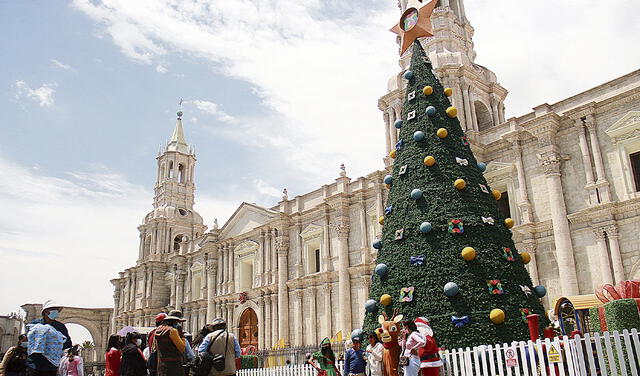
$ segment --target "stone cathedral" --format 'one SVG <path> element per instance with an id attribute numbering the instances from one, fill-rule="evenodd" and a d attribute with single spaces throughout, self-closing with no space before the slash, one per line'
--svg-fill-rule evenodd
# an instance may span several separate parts
<path id="1" fill-rule="evenodd" d="M 157 159 L 157 177 L 152 211 L 147 214 L 140 226 L 139 261 L 111 281 L 115 287 L 112 326 L 151 326 L 157 313 L 172 308 L 183 310 L 186 320 L 185 327 L 192 332 L 216 317 L 224 317 L 243 345 L 270 348 L 281 339 L 290 346 L 317 344 L 323 338 L 341 331 L 346 335 L 361 325 L 376 252 L 370 243 L 382 233 L 377 219 L 383 212 L 387 192 L 382 180 L 393 162 L 386 156 L 380 170 L 352 180 L 342 167 L 337 178 L 313 191 L 291 198 L 285 193 L 280 202 L 269 208 L 243 202 L 225 224 L 208 230 L 199 214 L 194 211 L 196 157 L 184 136 L 180 112 L 171 139 Z M 517 247 L 533 255 L 528 267 L 534 283 L 547 286 L 545 303 L 548 308 L 557 297 L 590 294 L 597 285 L 640 278 L 640 83 L 640 69 L 553 104 L 542 103 L 523 116 L 505 119 L 504 104 L 508 91 L 498 83 L 496 73 L 474 62 L 473 28 L 465 16 L 464 0 L 441 0 L 432 17 L 434 36 L 420 40 L 443 84 L 453 89 L 452 101 L 478 160 L 488 162 L 486 177 L 492 188 L 502 191 L 499 208 L 517 221 L 513 231 Z M 402 74 L 410 62 L 409 52 L 399 59 L 400 71 L 388 81 L 388 92 L 379 99 L 387 156 L 398 140 L 398 134 L 393 124 L 400 115 L 404 93 Z M 423 5 L 416 0 L 399 0 L 400 11 Z"/>

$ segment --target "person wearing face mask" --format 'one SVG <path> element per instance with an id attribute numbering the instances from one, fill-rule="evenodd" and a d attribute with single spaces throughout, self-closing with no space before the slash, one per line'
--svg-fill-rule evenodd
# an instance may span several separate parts
<path id="1" fill-rule="evenodd" d="M 147 375 L 146 361 L 140 348 L 142 341 L 140 334 L 136 332 L 131 332 L 127 334 L 125 346 L 122 349 L 122 357 L 120 367 L 120 376 L 142 376 Z"/>
<path id="2" fill-rule="evenodd" d="M 27 347 L 28 343 L 26 334 L 20 334 L 17 345 L 10 348 L 5 354 L 0 365 L 0 376 L 25 376 L 26 372 Z"/>
<path id="3" fill-rule="evenodd" d="M 26 364 L 27 368 L 26 373 L 29 376 L 56 376 L 63 350 L 73 347 L 66 325 L 56 320 L 62 310 L 61 306 L 52 300 L 47 300 L 43 305 L 41 313 L 43 318 L 35 320 L 27 325 L 29 342 L 27 351 L 28 355 Z"/>

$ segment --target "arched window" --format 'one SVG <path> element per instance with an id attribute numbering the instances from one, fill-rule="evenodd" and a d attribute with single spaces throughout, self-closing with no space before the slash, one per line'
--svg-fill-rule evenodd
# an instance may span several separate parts
<path id="1" fill-rule="evenodd" d="M 183 235 L 178 235 L 174 238 L 173 247 L 174 252 L 180 252 L 180 248 L 181 244 L 183 241 Z"/>
<path id="2" fill-rule="evenodd" d="M 171 161 L 169 162 L 168 173 L 168 178 L 173 178 L 173 161 Z"/>
<path id="3" fill-rule="evenodd" d="M 184 177 L 185 175 L 184 166 L 183 164 L 179 164 L 178 167 L 178 179 L 179 183 L 184 183 Z"/>
<path id="4" fill-rule="evenodd" d="M 475 111 L 478 124 L 478 130 L 481 131 L 491 128 L 493 126 L 493 122 L 491 114 L 487 107 L 480 101 L 476 101 L 474 104 Z"/>

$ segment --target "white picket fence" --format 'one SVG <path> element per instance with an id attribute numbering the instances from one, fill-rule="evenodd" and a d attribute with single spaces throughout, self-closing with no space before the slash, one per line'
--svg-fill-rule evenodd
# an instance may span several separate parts
<path id="1" fill-rule="evenodd" d="M 510 344 L 485 345 L 472 348 L 448 350 L 441 353 L 444 364 L 440 375 L 447 376 L 599 376 L 640 376 L 640 339 L 636 328 L 629 331 L 596 333 L 592 335 L 576 336 L 573 340 L 567 337 L 539 340 L 535 342 L 529 341 L 514 342 Z M 237 376 L 315 376 L 317 371 L 309 365 L 293 365 L 286 367 L 280 367 L 239 370 Z M 338 362 L 338 367 L 342 368 L 342 363 Z"/>

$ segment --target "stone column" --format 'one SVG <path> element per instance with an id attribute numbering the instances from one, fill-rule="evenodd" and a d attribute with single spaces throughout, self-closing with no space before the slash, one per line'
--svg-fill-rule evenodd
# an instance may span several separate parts
<path id="1" fill-rule="evenodd" d="M 296 302 L 297 310 L 294 319 L 296 331 L 295 338 L 295 346 L 304 346 L 304 321 L 303 308 L 304 310 L 303 301 L 303 293 L 301 289 L 299 289 L 294 291 L 294 295 Z"/>
<path id="2" fill-rule="evenodd" d="M 272 342 L 276 343 L 279 339 L 278 335 L 279 333 L 279 326 L 285 324 L 281 317 L 279 316 L 278 311 L 279 311 L 278 306 L 278 294 L 272 294 L 270 297 L 271 301 L 272 317 L 273 322 L 272 325 L 272 330 L 271 334 Z"/>
<path id="3" fill-rule="evenodd" d="M 530 255 L 531 259 L 527 267 L 529 273 L 534 286 L 539 285 L 539 272 L 538 274 L 536 255 L 537 246 L 534 241 L 525 241 L 525 249 Z"/>
<path id="4" fill-rule="evenodd" d="M 323 245 L 324 249 L 322 251 L 324 254 L 323 262 L 324 264 L 322 271 L 328 272 L 333 271 L 331 244 L 330 231 L 330 227 L 329 212 L 327 207 L 325 207 L 325 211 L 323 221 Z"/>
<path id="5" fill-rule="evenodd" d="M 265 261 L 266 265 L 265 272 L 265 285 L 271 285 L 272 281 L 271 278 L 273 266 L 271 264 L 271 251 L 272 253 L 271 244 L 271 233 L 269 229 L 265 234 Z"/>
<path id="6" fill-rule="evenodd" d="M 368 231 L 366 209 L 366 202 L 363 194 L 360 199 L 360 209 L 359 213 L 360 221 L 361 243 L 361 262 L 366 265 L 370 260 L 370 256 L 371 242 L 368 235 Z"/>
<path id="7" fill-rule="evenodd" d="M 466 128 L 468 130 L 472 130 L 477 131 L 477 126 L 473 122 L 472 113 L 469 95 L 469 91 L 470 87 L 468 83 L 464 79 L 461 86 L 462 88 L 462 92 L 464 107 L 464 112 Z"/>
<path id="8" fill-rule="evenodd" d="M 376 199 L 376 217 L 378 218 L 384 214 L 384 201 L 383 188 L 382 183 L 376 183 L 375 187 Z M 376 234 L 371 234 L 376 238 L 381 238 L 382 234 L 382 225 L 379 224 L 377 219 L 374 224 L 376 230 Z"/>
<path id="9" fill-rule="evenodd" d="M 300 235 L 302 231 L 302 224 L 299 222 L 296 226 L 296 257 L 297 259 L 295 265 L 296 271 L 295 277 L 300 278 L 304 276 L 303 253 L 303 249 L 302 238 Z M 280 264 L 278 261 L 278 266 L 280 269 Z"/>
<path id="10" fill-rule="evenodd" d="M 584 168 L 585 169 L 586 185 L 592 185 L 594 182 L 593 168 L 592 167 L 590 154 L 587 140 L 585 134 L 583 123 L 583 120 L 580 118 L 575 120 L 575 125 L 579 138 L 579 143 L 581 151 Z"/>
<path id="11" fill-rule="evenodd" d="M 185 301 L 189 302 L 193 300 L 192 283 L 193 279 L 192 276 L 192 272 L 191 265 L 187 265 L 187 277 L 186 277 L 188 282 L 186 285 L 186 291 L 185 295 L 186 297 Z"/>
<path id="12" fill-rule="evenodd" d="M 182 270 L 178 269 L 177 271 L 176 278 L 176 294 L 175 309 L 177 310 L 181 310 L 182 308 L 183 299 L 184 285 L 185 278 L 184 273 Z"/>
<path id="13" fill-rule="evenodd" d="M 259 319 L 258 332 L 258 343 L 259 341 L 258 348 L 261 349 L 266 349 L 267 347 L 265 344 L 265 331 L 266 326 L 265 307 L 264 298 L 261 296 L 257 299 L 258 303 L 258 315 Z"/>
<path id="14" fill-rule="evenodd" d="M 322 288 L 324 296 L 324 303 L 323 301 L 325 318 L 324 321 L 324 325 L 322 337 L 332 337 L 334 333 L 333 334 L 332 321 L 332 310 L 331 293 L 332 289 L 331 287 L 331 283 L 327 281 L 327 282 Z"/>
<path id="15" fill-rule="evenodd" d="M 288 236 L 282 235 L 276 239 L 276 245 L 278 261 L 278 289 L 277 300 L 278 308 L 280 313 L 278 317 L 278 338 L 284 339 L 285 343 L 289 344 L 288 321 L 288 316 L 289 312 L 288 303 L 288 290 L 287 286 L 288 276 L 288 262 L 289 240 Z"/>
<path id="16" fill-rule="evenodd" d="M 176 270 L 174 270 L 173 277 L 170 287 L 170 306 L 171 306 L 175 307 L 176 297 L 177 289 L 176 291 L 177 283 L 177 274 Z"/>
<path id="17" fill-rule="evenodd" d="M 601 281 L 602 284 L 613 284 L 613 277 L 611 271 L 611 267 L 609 259 L 609 254 L 607 246 L 607 238 L 606 234 L 602 228 L 595 228 L 593 230 L 597 245 L 598 245 L 598 256 L 600 268 L 600 273 L 602 278 Z"/>
<path id="18" fill-rule="evenodd" d="M 492 118 L 494 123 L 494 127 L 500 124 L 498 106 L 498 100 L 494 97 L 492 95 L 491 100 L 491 104 Z"/>
<path id="19" fill-rule="evenodd" d="M 384 155 L 388 155 L 392 149 L 390 134 L 390 127 L 394 127 L 393 126 L 390 122 L 390 117 L 388 112 L 384 110 L 383 115 L 383 120 L 385 124 L 385 136 L 386 154 Z"/>
<path id="20" fill-rule="evenodd" d="M 228 247 L 228 252 L 229 280 L 229 288 L 228 292 L 231 293 L 235 292 L 235 274 L 234 265 L 235 261 L 234 246 L 233 244 L 229 244 Z"/>
<path id="21" fill-rule="evenodd" d="M 144 234 L 141 232 L 140 231 L 139 238 L 139 261 L 143 260 L 144 256 Z"/>
<path id="22" fill-rule="evenodd" d="M 261 284 L 259 285 L 263 286 L 268 285 L 267 280 L 266 272 L 267 268 L 266 261 L 267 256 L 266 256 L 265 233 L 264 231 L 260 231 L 259 239 L 260 255 L 260 264 L 261 264 L 259 277 L 260 275 Z"/>
<path id="23" fill-rule="evenodd" d="M 397 142 L 397 131 L 395 127 L 393 125 L 398 118 L 396 116 L 395 112 L 393 108 L 389 108 L 388 110 L 389 122 L 391 125 L 389 128 L 388 126 L 391 151 L 395 149 L 395 145 Z"/>
<path id="24" fill-rule="evenodd" d="M 318 325 L 316 291 L 317 288 L 314 286 L 308 288 L 309 292 L 310 320 L 311 323 L 309 332 L 310 338 L 309 344 L 312 345 L 318 343 Z"/>
<path id="25" fill-rule="evenodd" d="M 234 326 L 233 327 L 234 319 L 234 313 L 235 303 L 233 302 L 228 302 L 227 305 L 227 311 L 228 309 L 227 317 L 228 317 L 227 321 L 227 325 L 230 331 Z"/>
<path id="26" fill-rule="evenodd" d="M 474 125 L 474 129 L 478 131 L 479 131 L 479 125 L 476 112 L 474 102 L 475 104 L 475 93 L 473 92 L 471 84 L 469 82 L 469 86 L 470 85 L 468 89 L 469 93 L 468 95 L 469 99 L 472 122 Z"/>
<path id="27" fill-rule="evenodd" d="M 276 243 L 276 239 L 278 235 L 278 230 L 273 228 L 272 232 L 271 245 L 271 258 L 272 272 L 271 283 L 277 283 L 277 275 L 278 271 L 274 269 L 278 268 L 278 259 Z M 285 235 L 284 230 L 282 235 Z"/>
<path id="28" fill-rule="evenodd" d="M 553 228 L 556 258 L 558 267 L 562 272 L 562 278 L 560 278 L 560 284 L 563 295 L 578 295 L 579 293 L 575 261 L 573 251 L 572 242 L 561 180 L 561 157 L 557 146 L 554 142 L 555 133 L 559 126 L 559 120 L 553 118 L 552 121 L 537 129 L 532 129 L 533 134 L 538 138 L 539 159 L 544 170 L 547 189 L 547 199 L 549 203 Z"/>
<path id="29" fill-rule="evenodd" d="M 522 158 L 522 149 L 519 137 L 515 137 L 512 141 L 512 149 L 515 155 L 515 159 L 519 189 L 519 201 L 518 205 L 520 210 L 521 219 L 522 223 L 530 223 L 533 219 L 532 206 L 528 198 L 528 193 L 525 175 L 525 170 Z"/>
<path id="30" fill-rule="evenodd" d="M 605 229 L 608 237 L 612 264 L 615 281 L 613 282 L 618 283 L 625 280 L 625 275 L 623 261 L 621 255 L 619 243 L 619 235 L 617 227 L 615 225 L 611 225 Z"/>
<path id="31" fill-rule="evenodd" d="M 211 259 L 207 259 L 207 277 L 208 281 L 207 292 L 207 311 L 206 318 L 207 322 L 212 322 L 215 317 L 215 304 L 214 300 L 216 295 L 216 284 L 217 260 Z"/>
<path id="32" fill-rule="evenodd" d="M 264 297 L 263 295 L 264 301 L 265 317 L 264 321 L 265 335 L 264 337 L 265 347 L 267 349 L 271 348 L 274 344 L 271 339 L 271 326 L 272 322 L 271 313 L 271 301 L 269 297 L 269 293 L 265 293 Z"/>
<path id="33" fill-rule="evenodd" d="M 334 225 L 338 240 L 338 300 L 338 310 L 339 314 L 338 321 L 338 330 L 342 330 L 344 336 L 351 332 L 351 283 L 348 269 L 349 267 L 348 250 L 349 224 L 347 218 L 342 218 L 339 222 Z"/>
<path id="34" fill-rule="evenodd" d="M 472 130 L 471 124 L 466 122 L 466 114 L 468 110 L 465 106 L 463 91 L 461 86 L 459 80 L 455 79 L 451 79 L 452 83 L 453 95 L 449 98 L 453 98 L 452 105 L 458 109 L 458 118 L 461 124 L 462 129 L 466 132 L 471 129 Z"/>
<path id="35" fill-rule="evenodd" d="M 585 123 L 589 133 L 596 171 L 597 175 L 596 183 L 598 186 L 599 195 L 602 203 L 606 203 L 611 202 L 608 182 L 605 175 L 604 165 L 597 135 L 597 131 L 595 117 L 594 115 L 587 115 Z"/>

